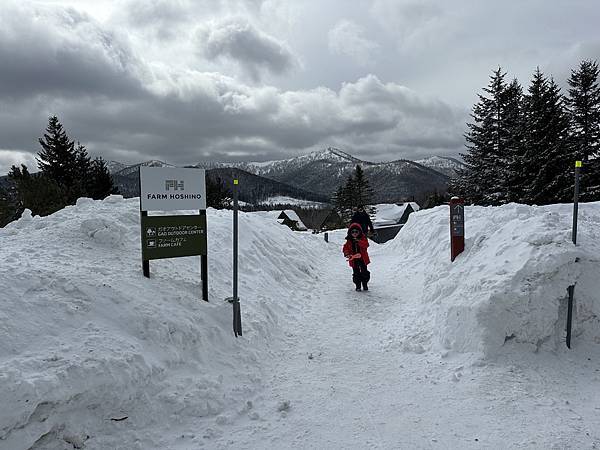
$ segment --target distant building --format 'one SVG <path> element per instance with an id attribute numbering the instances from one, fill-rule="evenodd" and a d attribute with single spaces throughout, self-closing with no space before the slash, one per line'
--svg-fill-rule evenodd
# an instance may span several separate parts
<path id="1" fill-rule="evenodd" d="M 344 224 L 342 219 L 338 213 L 332 208 L 319 208 L 299 209 L 301 208 L 295 210 L 296 213 L 307 228 L 317 232 L 343 228 Z"/>
<path id="2" fill-rule="evenodd" d="M 373 221 L 375 234 L 371 239 L 378 243 L 384 243 L 394 238 L 407 221 L 410 214 L 419 210 L 420 208 L 418 204 L 414 202 L 408 202 L 397 204 L 380 204 L 376 205 L 377 211 Z"/>
<path id="3" fill-rule="evenodd" d="M 288 226 L 291 229 L 295 231 L 306 231 L 307 228 L 299 217 L 294 210 L 284 210 L 278 215 L 277 219 L 280 224 Z"/>

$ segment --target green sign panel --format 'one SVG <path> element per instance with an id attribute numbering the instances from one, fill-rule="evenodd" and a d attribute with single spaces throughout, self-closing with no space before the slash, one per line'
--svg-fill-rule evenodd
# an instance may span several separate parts
<path id="1" fill-rule="evenodd" d="M 142 216 L 142 260 L 148 260 L 177 257 L 207 255 L 206 215 L 180 215 L 178 216 Z"/>

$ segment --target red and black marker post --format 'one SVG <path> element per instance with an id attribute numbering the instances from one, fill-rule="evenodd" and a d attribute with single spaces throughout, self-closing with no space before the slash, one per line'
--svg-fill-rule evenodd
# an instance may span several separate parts
<path id="1" fill-rule="evenodd" d="M 464 200 L 457 197 L 452 197 L 449 204 L 450 208 L 450 233 L 451 255 L 451 262 L 464 250 Z"/>

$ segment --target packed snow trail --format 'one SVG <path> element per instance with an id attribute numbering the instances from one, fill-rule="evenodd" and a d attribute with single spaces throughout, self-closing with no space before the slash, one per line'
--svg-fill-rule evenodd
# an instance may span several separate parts
<path id="1" fill-rule="evenodd" d="M 297 322 L 282 324 L 288 331 L 278 356 L 274 357 L 267 388 L 252 401 L 253 419 L 233 419 L 218 440 L 206 443 L 206 448 L 378 448 L 382 449 L 477 448 L 596 448 L 600 445 L 600 376 L 598 362 L 582 365 L 577 358 L 555 362 L 555 356 L 529 355 L 521 361 L 507 361 L 492 365 L 465 355 L 442 356 L 425 350 L 422 345 L 429 337 L 412 326 L 414 310 L 410 306 L 420 294 L 422 277 L 411 270 L 410 261 L 404 262 L 406 278 L 392 279 L 391 264 L 398 264 L 398 259 L 386 253 L 385 246 L 373 251 L 372 279 L 369 292 L 355 292 L 348 266 L 342 258 L 336 243 L 332 243 L 329 259 L 323 262 L 325 283 L 291 293 L 295 301 L 303 303 L 306 314 Z M 596 381 L 594 385 L 576 383 L 580 379 Z M 573 379 L 569 381 L 569 363 L 574 365 Z"/>

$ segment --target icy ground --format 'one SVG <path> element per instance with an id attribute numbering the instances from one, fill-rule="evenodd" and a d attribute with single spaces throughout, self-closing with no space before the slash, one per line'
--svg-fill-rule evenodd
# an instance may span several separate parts
<path id="1" fill-rule="evenodd" d="M 340 253 L 344 233 L 334 232 L 328 245 L 321 235 L 293 232 L 275 222 L 269 214 L 241 214 L 240 275 L 244 336 L 236 340 L 231 332 L 231 306 L 221 300 L 230 295 L 231 247 L 230 213 L 209 210 L 210 303 L 200 302 L 197 257 L 152 262 L 152 280 L 143 279 L 139 265 L 139 214 L 136 201 L 112 197 L 102 202 L 83 201 L 48 218 L 24 218 L 0 231 L 0 429 L 0 449 L 69 449 L 382 448 L 469 448 L 600 448 L 600 349 L 598 255 L 600 244 L 600 204 L 581 205 L 579 248 L 569 243 L 569 205 L 540 208 L 518 206 L 467 209 L 467 248 L 454 264 L 449 264 L 447 209 L 439 208 L 414 214 L 395 240 L 372 248 L 370 292 L 354 292 L 349 268 Z M 564 347 L 565 286 L 576 280 L 577 307 L 572 351 Z"/>

